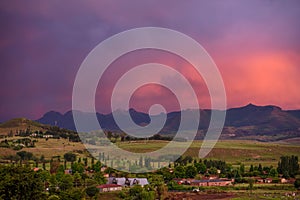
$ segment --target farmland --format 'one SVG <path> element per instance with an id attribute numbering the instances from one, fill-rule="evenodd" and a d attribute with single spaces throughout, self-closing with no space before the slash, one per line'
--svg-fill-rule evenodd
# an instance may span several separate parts
<path id="1" fill-rule="evenodd" d="M 241 163 L 245 164 L 246 168 L 251 164 L 256 164 L 260 163 L 263 165 L 271 165 L 276 166 L 280 157 L 284 155 L 295 155 L 300 156 L 300 144 L 283 142 L 278 142 L 274 143 L 268 142 L 261 142 L 246 140 L 220 140 L 205 159 L 214 159 L 223 160 L 234 165 L 238 165 Z M 21 149 L 30 152 L 32 152 L 34 156 L 39 157 L 43 154 L 47 160 L 54 156 L 62 156 L 68 152 L 75 152 L 80 157 L 86 157 L 88 154 L 83 144 L 79 142 L 71 142 L 66 139 L 51 139 L 47 140 L 43 138 L 39 138 L 35 144 L 35 147 Z M 143 153 L 157 150 L 167 145 L 168 141 L 152 141 L 140 140 L 142 141 L 119 142 L 115 143 L 118 147 L 131 152 Z M 198 157 L 198 153 L 202 143 L 202 141 L 194 141 L 184 154 L 186 156 Z M 16 151 L 9 148 L 1 148 L 0 157 L 11 155 L 15 155 Z M 178 146 L 175 148 L 182 148 L 185 146 L 185 142 L 178 142 Z M 12 137 L 8 140 L 13 140 L 21 137 Z M 87 145 L 88 148 L 91 148 L 91 145 Z M 4 140 L 5 139 L 1 139 L 0 142 Z M 106 147 L 99 147 L 100 149 Z"/>

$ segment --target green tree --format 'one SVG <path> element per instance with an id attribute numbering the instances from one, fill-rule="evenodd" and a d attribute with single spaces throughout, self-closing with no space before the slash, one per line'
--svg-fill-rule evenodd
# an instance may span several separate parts
<path id="1" fill-rule="evenodd" d="M 234 169 L 233 171 L 228 174 L 228 178 L 234 178 L 237 183 L 241 182 L 242 178 L 242 177 L 240 173 L 239 169 Z"/>
<path id="2" fill-rule="evenodd" d="M 27 160 L 25 161 L 33 159 L 33 154 L 31 152 L 21 151 L 16 153 L 18 154 L 17 155 L 20 157 L 21 161 Z"/>
<path id="3" fill-rule="evenodd" d="M 219 170 L 215 167 L 212 167 L 208 170 L 209 174 L 213 175 L 217 174 L 217 170 Z"/>
<path id="4" fill-rule="evenodd" d="M 149 191 L 155 191 L 157 195 L 157 199 L 164 199 L 165 194 L 166 196 L 167 189 L 164 183 L 164 179 L 162 175 L 152 175 L 152 176 L 149 180 L 151 184 L 152 185 L 148 185 L 144 186 L 144 190 Z M 151 195 L 150 193 L 149 195 Z"/>
<path id="5" fill-rule="evenodd" d="M 43 184 L 39 173 L 34 172 L 32 169 L 26 167 L 18 166 L 8 166 L 0 165 L 0 189 L 1 199 L 17 199 L 28 200 L 37 199 L 35 200 L 45 199 Z"/>
<path id="6" fill-rule="evenodd" d="M 252 193 L 254 184 L 254 179 L 248 179 L 248 184 L 249 182 L 248 188 L 250 191 L 250 193 Z"/>
<path id="7" fill-rule="evenodd" d="M 103 174 L 102 172 L 95 172 L 93 177 L 95 181 L 99 184 L 105 184 L 106 183 L 106 179 Z"/>
<path id="8" fill-rule="evenodd" d="M 273 178 L 278 177 L 278 173 L 276 169 L 274 168 L 272 168 L 269 173 L 269 176 L 273 177 L 275 177 Z"/>
<path id="9" fill-rule="evenodd" d="M 102 165 L 100 161 L 97 161 L 95 165 L 94 163 L 92 166 L 92 169 L 96 172 L 100 172 L 101 171 L 101 167 Z"/>
<path id="10" fill-rule="evenodd" d="M 241 174 L 244 174 L 245 172 L 245 165 L 243 164 L 240 165 L 240 170 Z"/>
<path id="11" fill-rule="evenodd" d="M 293 155 L 291 156 L 283 156 L 281 157 L 279 162 L 278 163 L 277 171 L 282 174 L 284 174 L 288 177 L 295 177 L 297 174 L 299 170 L 298 157 Z"/>
<path id="12" fill-rule="evenodd" d="M 65 191 L 73 187 L 73 181 L 74 181 L 73 177 L 69 174 L 64 174 L 61 178 L 60 182 L 58 184 L 59 188 L 63 191 Z"/>
<path id="13" fill-rule="evenodd" d="M 174 173 L 176 178 L 185 178 L 185 168 L 182 166 L 177 166 L 176 168 L 175 166 Z"/>
<path id="14" fill-rule="evenodd" d="M 263 171 L 262 165 L 260 164 L 259 163 L 258 170 L 261 174 Z"/>
<path id="15" fill-rule="evenodd" d="M 252 164 L 251 164 L 249 172 L 253 172 L 254 170 L 254 168 Z"/>
<path id="16" fill-rule="evenodd" d="M 64 159 L 68 162 L 74 163 L 72 162 L 76 161 L 76 154 L 72 153 L 73 152 L 69 152 L 64 154 Z"/>
<path id="17" fill-rule="evenodd" d="M 78 173 L 82 174 L 83 173 L 85 169 L 84 170 L 84 166 L 83 163 L 74 163 L 71 165 L 72 173 L 80 172 Z"/>
<path id="18" fill-rule="evenodd" d="M 42 182 L 43 182 L 43 186 L 45 186 L 46 181 L 49 181 L 50 177 L 51 176 L 49 172 L 45 170 L 40 170 L 36 172 L 38 173 L 40 177 Z"/>
<path id="19" fill-rule="evenodd" d="M 207 169 L 205 164 L 201 162 L 199 163 L 195 163 L 194 165 L 197 169 L 198 173 L 205 174 Z"/>
<path id="20" fill-rule="evenodd" d="M 75 187 L 81 186 L 82 181 L 81 176 L 79 173 L 80 172 L 75 172 L 73 176 L 74 182 Z"/>
<path id="21" fill-rule="evenodd" d="M 87 167 L 88 165 L 88 158 L 86 158 L 82 159 L 84 160 L 84 166 Z"/>
<path id="22" fill-rule="evenodd" d="M 157 174 L 162 175 L 162 176 L 164 180 L 164 181 L 168 182 L 170 181 L 175 177 L 173 173 L 170 172 L 169 168 L 164 167 L 164 168 L 159 169 L 157 172 Z"/>
<path id="23" fill-rule="evenodd" d="M 50 176 L 49 181 L 49 190 L 50 194 L 52 194 L 56 192 L 58 185 L 58 183 L 55 175 L 54 174 Z"/>
<path id="24" fill-rule="evenodd" d="M 93 180 L 95 179 L 87 178 L 85 181 L 85 186 L 88 187 L 94 186 L 98 185 L 97 181 Z"/>
<path id="25" fill-rule="evenodd" d="M 197 169 L 193 166 L 187 166 L 185 172 L 187 178 L 194 178 L 195 177 L 197 173 Z"/>
<path id="26" fill-rule="evenodd" d="M 96 196 L 98 194 L 99 190 L 99 189 L 94 186 L 89 186 L 91 187 L 87 187 L 85 191 L 87 195 L 91 198 Z"/>
<path id="27" fill-rule="evenodd" d="M 132 187 L 131 187 L 129 191 L 130 199 L 139 200 L 154 200 L 155 198 L 155 192 L 151 190 L 150 191 L 143 189 L 140 185 L 136 185 Z"/>

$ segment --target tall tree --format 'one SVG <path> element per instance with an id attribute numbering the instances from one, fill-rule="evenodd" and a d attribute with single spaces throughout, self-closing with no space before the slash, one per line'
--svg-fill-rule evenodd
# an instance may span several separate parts
<path id="1" fill-rule="evenodd" d="M 293 155 L 291 156 L 283 156 L 281 157 L 279 162 L 278 163 L 277 171 L 281 174 L 285 174 L 283 175 L 285 176 L 295 177 L 295 174 L 296 176 L 299 170 L 298 157 Z"/>
<path id="2" fill-rule="evenodd" d="M 69 152 L 64 154 L 64 158 L 67 162 L 71 162 L 73 165 L 73 163 L 76 159 L 76 154 L 72 153 L 73 152 Z"/>
<path id="3" fill-rule="evenodd" d="M 185 172 L 187 178 L 194 178 L 195 177 L 197 173 L 197 169 L 193 166 L 187 166 Z"/>

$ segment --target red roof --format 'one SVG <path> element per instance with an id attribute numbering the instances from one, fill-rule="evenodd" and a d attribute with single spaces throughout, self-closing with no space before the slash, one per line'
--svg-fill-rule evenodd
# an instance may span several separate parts
<path id="1" fill-rule="evenodd" d="M 115 184 L 105 184 L 97 186 L 97 188 L 108 188 L 117 187 L 121 187 L 121 185 Z"/>

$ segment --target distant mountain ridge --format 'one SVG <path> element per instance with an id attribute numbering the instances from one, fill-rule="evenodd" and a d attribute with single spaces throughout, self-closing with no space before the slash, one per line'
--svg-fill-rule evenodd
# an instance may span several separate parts
<path id="1" fill-rule="evenodd" d="M 226 112 L 226 117 L 224 129 L 221 137 L 230 137 L 234 138 L 259 136 L 263 139 L 263 136 L 282 137 L 290 138 L 293 137 L 300 137 L 300 110 L 283 110 L 279 107 L 270 105 L 266 106 L 258 106 L 251 104 L 241 107 L 228 109 Z M 45 115 L 36 121 L 43 124 L 56 125 L 60 127 L 72 130 L 75 130 L 72 111 L 69 111 L 64 114 L 57 112 L 51 111 L 44 114 Z M 172 134 L 176 132 L 180 123 L 181 113 L 180 111 L 174 112 L 167 113 L 167 119 L 164 127 L 160 133 L 165 134 Z M 97 113 L 97 117 L 102 129 L 114 131 L 120 131 L 113 117 L 112 113 L 106 114 Z M 198 138 L 202 139 L 210 122 L 211 110 L 205 109 L 200 111 L 201 120 L 200 120 Z M 130 108 L 129 112 L 134 122 L 139 125 L 144 126 L 150 122 L 150 118 L 148 114 L 131 109 Z M 88 121 L 92 114 L 88 113 L 81 113 Z M 90 129 L 85 131 L 95 130 L 96 127 L 87 127 Z M 186 110 L 183 112 L 194 112 L 197 110 Z M 122 114 L 121 112 L 115 114 Z"/>

